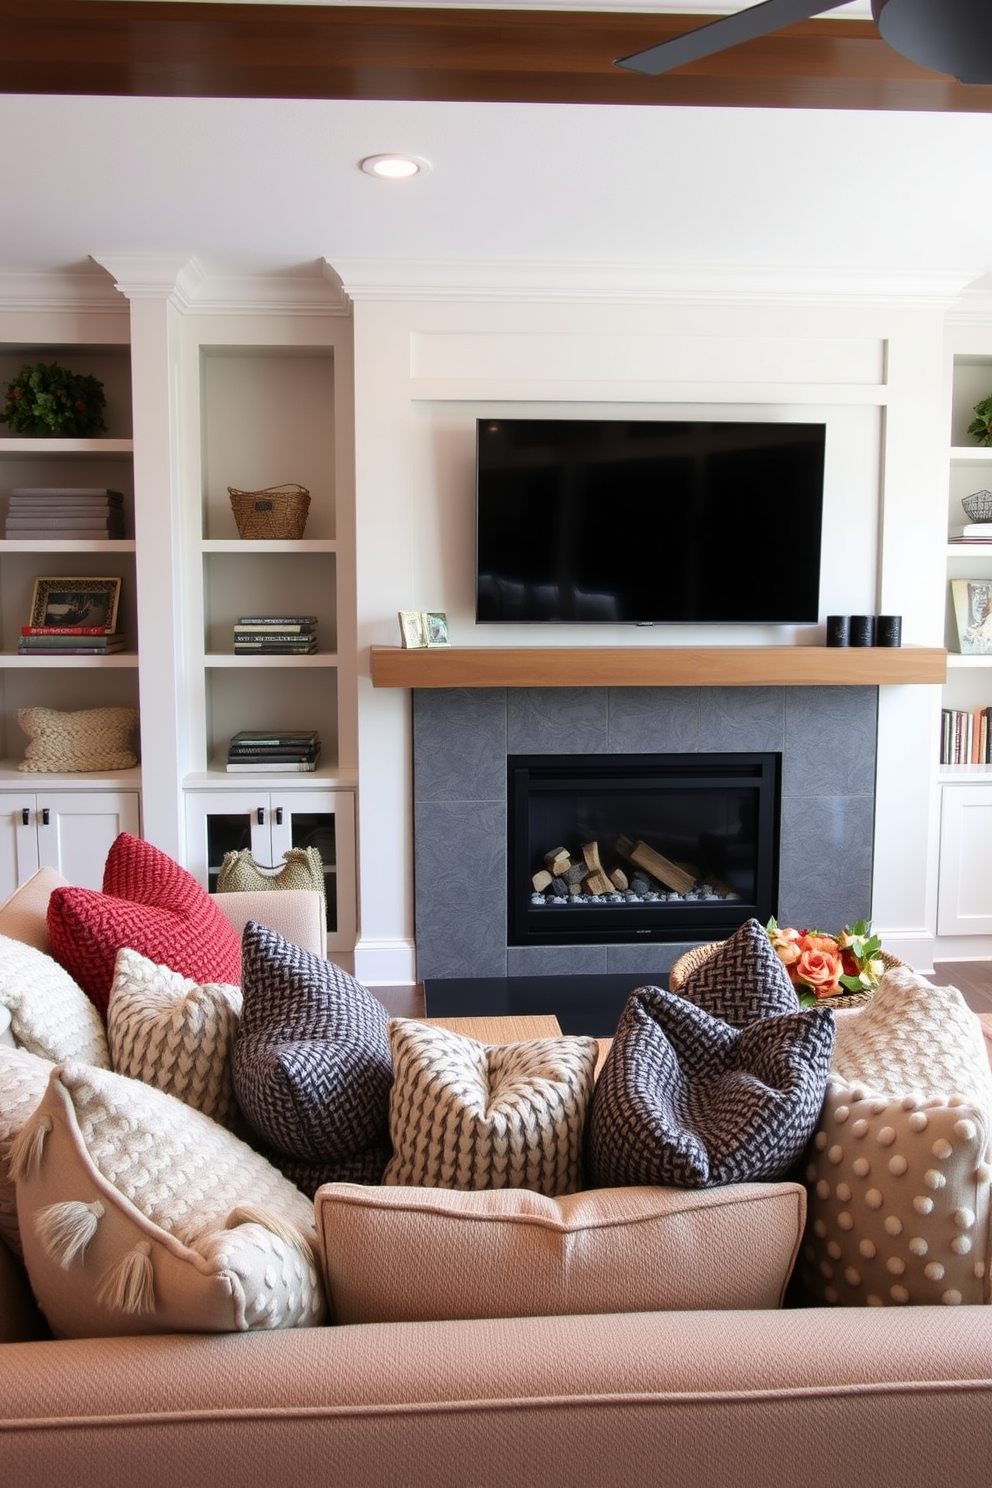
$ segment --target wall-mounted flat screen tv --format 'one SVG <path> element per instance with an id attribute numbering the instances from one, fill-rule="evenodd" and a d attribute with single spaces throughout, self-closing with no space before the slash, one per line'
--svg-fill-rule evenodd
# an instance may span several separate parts
<path id="1" fill-rule="evenodd" d="M 819 423 L 491 418 L 477 420 L 477 523 L 476 618 L 479 623 L 816 623 L 819 612 L 825 425 Z"/>

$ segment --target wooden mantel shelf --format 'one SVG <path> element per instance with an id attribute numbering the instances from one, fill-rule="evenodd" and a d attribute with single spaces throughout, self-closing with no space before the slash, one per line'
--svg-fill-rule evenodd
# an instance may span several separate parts
<path id="1" fill-rule="evenodd" d="M 371 677 L 376 688 L 479 688 L 483 687 L 786 686 L 942 684 L 946 680 L 947 652 L 941 648 L 830 648 L 815 646 L 754 647 L 569 647 L 565 648 L 449 647 L 409 649 L 387 646 L 371 646 Z"/>

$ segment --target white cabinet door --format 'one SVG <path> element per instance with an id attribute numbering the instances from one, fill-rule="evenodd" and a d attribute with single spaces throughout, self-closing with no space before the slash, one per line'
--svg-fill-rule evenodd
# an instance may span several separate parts
<path id="1" fill-rule="evenodd" d="M 50 866 L 57 869 L 69 882 L 81 887 L 102 889 L 104 867 L 110 847 L 121 832 L 140 836 L 139 796 L 137 792 L 93 791 L 91 792 L 38 794 L 35 814 L 37 829 L 39 866 Z"/>
<path id="2" fill-rule="evenodd" d="M 342 790 L 235 790 L 191 791 L 186 792 L 187 864 L 189 871 L 207 888 L 214 892 L 225 853 L 249 848 L 258 865 L 277 868 L 290 847 L 316 846 L 324 867 L 328 930 L 328 952 L 353 952 L 357 933 L 354 792 Z"/>
<path id="3" fill-rule="evenodd" d="M 3 791 L 0 807 L 0 896 L 6 897 L 42 865 L 54 868 L 72 883 L 82 887 L 101 889 L 104 866 L 110 845 L 122 830 L 140 836 L 139 794 L 135 791 L 43 791 Z"/>
<path id="4" fill-rule="evenodd" d="M 942 788 L 937 930 L 939 935 L 992 935 L 992 788 L 991 784 L 946 785 Z"/>

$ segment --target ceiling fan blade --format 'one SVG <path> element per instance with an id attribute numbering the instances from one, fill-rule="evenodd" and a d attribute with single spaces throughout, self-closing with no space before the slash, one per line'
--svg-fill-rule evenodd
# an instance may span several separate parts
<path id="1" fill-rule="evenodd" d="M 766 0 L 732 15 L 719 18 L 683 35 L 644 50 L 616 60 L 615 65 L 650 75 L 656 75 L 747 41 L 755 39 L 799 21 L 838 7 L 848 0 Z"/>

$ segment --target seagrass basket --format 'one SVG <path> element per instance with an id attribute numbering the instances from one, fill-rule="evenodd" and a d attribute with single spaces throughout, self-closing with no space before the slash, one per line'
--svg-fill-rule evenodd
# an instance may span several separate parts
<path id="1" fill-rule="evenodd" d="M 675 992 L 680 992 L 689 976 L 699 966 L 715 951 L 722 942 L 716 942 L 691 948 L 676 960 L 669 973 L 669 989 Z M 846 993 L 830 998 L 818 999 L 817 1005 L 839 1008 L 851 1008 L 868 1003 L 872 995 L 870 991 L 856 993 Z M 880 951 L 876 959 L 881 960 L 886 971 L 907 964 L 888 952 Z"/>
<path id="2" fill-rule="evenodd" d="M 228 490 L 239 535 L 242 539 L 298 539 L 303 536 L 310 504 L 310 495 L 307 489 L 297 484 L 286 484 L 255 491 L 245 491 L 229 486 Z"/>

